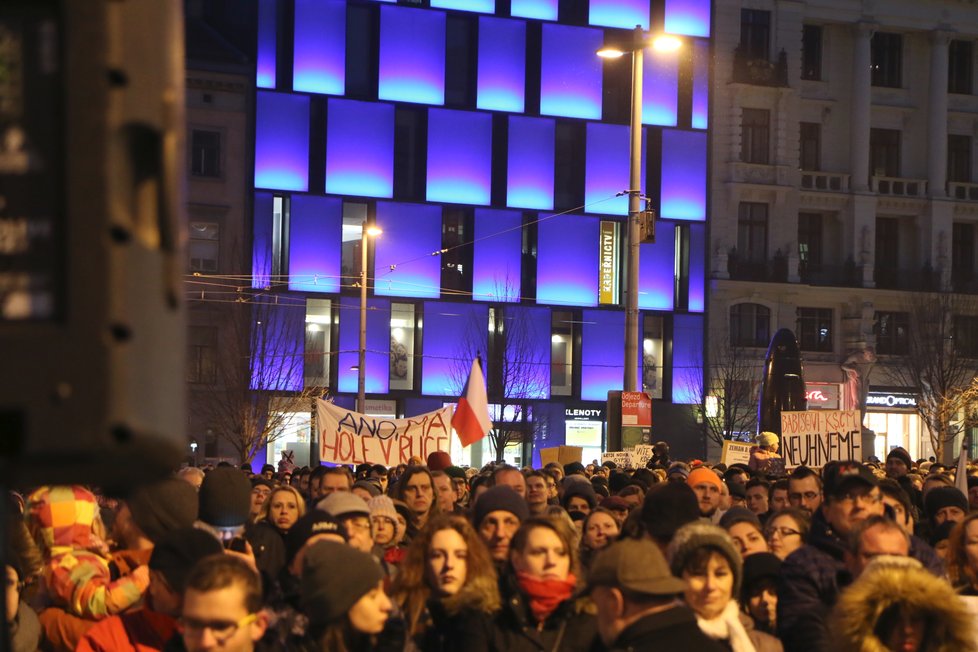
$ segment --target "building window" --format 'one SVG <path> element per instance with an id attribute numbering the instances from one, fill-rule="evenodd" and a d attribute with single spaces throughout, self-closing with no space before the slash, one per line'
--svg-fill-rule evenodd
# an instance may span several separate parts
<path id="1" fill-rule="evenodd" d="M 415 336 L 416 328 L 415 305 L 406 303 L 391 303 L 390 332 L 390 374 L 389 381 L 391 390 L 412 390 L 414 386 Z"/>
<path id="2" fill-rule="evenodd" d="M 341 288 L 356 288 L 360 278 L 362 257 L 361 251 L 362 233 L 362 227 L 367 218 L 367 205 L 355 202 L 345 202 L 343 206 L 341 270 L 342 279 Z"/>
<path id="3" fill-rule="evenodd" d="M 909 349 L 908 335 L 909 331 L 909 315 L 905 312 L 876 312 L 874 329 L 876 337 L 876 351 L 881 354 L 898 355 L 906 354 Z"/>
<path id="4" fill-rule="evenodd" d="M 896 283 L 899 264 L 899 223 L 897 218 L 887 217 L 878 217 L 876 221 L 874 278 L 878 286 L 885 287 L 893 287 Z"/>
<path id="5" fill-rule="evenodd" d="M 573 384 L 574 346 L 577 327 L 577 322 L 572 311 L 552 311 L 551 324 L 551 395 L 568 396 L 572 394 Z"/>
<path id="6" fill-rule="evenodd" d="M 767 347 L 770 339 L 770 309 L 762 305 L 750 303 L 743 303 L 730 306 L 730 346 L 753 347 Z"/>
<path id="7" fill-rule="evenodd" d="M 877 32 L 873 36 L 871 42 L 871 82 L 873 86 L 898 88 L 902 87 L 902 34 Z"/>
<path id="8" fill-rule="evenodd" d="M 663 336 L 663 317 L 655 315 L 647 315 L 643 316 L 642 370 L 642 379 L 643 391 L 649 393 L 652 398 L 663 398 L 663 365 L 664 359 Z"/>
<path id="9" fill-rule="evenodd" d="M 741 262 L 757 264 L 766 264 L 767 257 L 768 205 L 764 203 L 742 202 L 739 204 L 738 225 L 738 257 Z"/>
<path id="10" fill-rule="evenodd" d="M 899 177 L 901 168 L 900 154 L 901 132 L 897 130 L 872 128 L 870 135 L 870 176 L 885 177 Z"/>
<path id="11" fill-rule="evenodd" d="M 807 80 L 812 80 L 817 81 L 821 80 L 822 54 L 822 27 L 818 25 L 806 25 L 803 26 L 802 43 L 802 65 L 801 78 Z"/>
<path id="12" fill-rule="evenodd" d="M 221 176 L 221 133 L 217 131 L 194 129 L 191 135 L 191 175 L 197 177 L 208 177 L 215 178 Z"/>
<path id="13" fill-rule="evenodd" d="M 948 93 L 972 94 L 973 65 L 973 45 L 972 41 L 952 40 L 949 45 L 948 60 Z"/>
<path id="14" fill-rule="evenodd" d="M 748 9 L 741 9 L 741 34 L 739 47 L 742 55 L 749 60 L 763 59 L 768 61 L 770 49 L 771 11 Z"/>
<path id="15" fill-rule="evenodd" d="M 803 274 L 822 265 L 823 218 L 822 214 L 816 213 L 800 213 L 798 220 L 798 239 L 800 272 Z"/>
<path id="16" fill-rule="evenodd" d="M 769 149 L 770 111 L 765 109 L 742 108 L 742 117 L 741 160 L 746 163 L 769 164 Z"/>
<path id="17" fill-rule="evenodd" d="M 832 309 L 818 308 L 808 308 L 798 307 L 797 312 L 797 330 L 800 349 L 804 351 L 829 352 L 833 351 L 832 342 Z"/>
<path id="18" fill-rule="evenodd" d="M 802 170 L 812 171 L 816 171 L 820 170 L 820 157 L 821 125 L 817 123 L 803 122 L 800 125 L 800 166 Z"/>
<path id="19" fill-rule="evenodd" d="M 291 211 L 291 196 L 274 195 L 272 205 L 272 231 L 271 272 L 272 278 L 268 281 L 278 280 L 287 273 Z"/>
<path id="20" fill-rule="evenodd" d="M 304 359 L 304 387 L 329 387 L 330 364 L 331 318 L 331 301 L 322 299 L 308 299 L 306 305 Z"/>
<path id="21" fill-rule="evenodd" d="M 189 226 L 188 251 L 189 271 L 195 273 L 217 273 L 219 265 L 219 223 L 192 221 Z"/>
<path id="22" fill-rule="evenodd" d="M 211 385 L 216 383 L 217 329 L 213 327 L 195 326 L 188 326 L 188 349 L 187 382 L 197 384 L 206 384 Z"/>
<path id="23" fill-rule="evenodd" d="M 971 166 L 972 139 L 969 135 L 949 134 L 948 139 L 947 158 L 947 181 L 952 182 L 970 183 L 972 179 Z"/>
<path id="24" fill-rule="evenodd" d="M 471 234 L 472 223 L 469 217 L 469 210 L 460 208 L 445 208 L 442 227 L 441 282 L 442 291 L 471 293 L 472 284 L 472 268 L 473 246 L 463 246 L 472 242 L 473 238 Z"/>
<path id="25" fill-rule="evenodd" d="M 952 267 L 952 280 L 957 288 L 965 289 L 972 283 L 975 267 L 975 249 L 976 229 L 974 224 L 957 222 L 953 224 L 951 245 L 952 251 L 951 263 Z"/>
<path id="26" fill-rule="evenodd" d="M 967 315 L 955 315 L 953 318 L 953 336 L 955 350 L 959 355 L 970 358 L 978 358 L 978 317 Z"/>

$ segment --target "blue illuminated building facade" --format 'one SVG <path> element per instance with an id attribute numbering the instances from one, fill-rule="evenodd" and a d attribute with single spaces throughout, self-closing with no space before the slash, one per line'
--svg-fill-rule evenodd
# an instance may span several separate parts
<path id="1" fill-rule="evenodd" d="M 567 444 L 584 445 L 586 461 L 599 456 L 605 435 L 602 423 L 608 390 L 621 389 L 624 368 L 624 244 L 628 178 L 630 59 L 607 62 L 594 54 L 604 45 L 627 41 L 635 25 L 680 36 L 683 48 L 672 54 L 645 53 L 643 120 L 643 188 L 658 216 L 655 242 L 641 245 L 639 301 L 642 355 L 638 378 L 653 398 L 653 437 L 669 440 L 679 455 L 702 455 L 703 438 L 694 416 L 702 394 L 707 210 L 707 168 L 711 0 L 259 0 L 256 69 L 253 244 L 253 285 L 306 303 L 304 378 L 291 379 L 292 388 L 324 385 L 338 404 L 352 408 L 356 394 L 362 225 L 375 223 L 384 233 L 369 244 L 366 391 L 372 412 L 409 417 L 455 401 L 475 354 L 485 358 L 490 396 L 504 421 L 519 404 L 517 429 L 527 433 L 525 445 L 506 452 L 507 460 L 539 463 L 538 448 Z M 493 455 L 477 446 L 454 455 L 458 462 L 479 465 Z"/>

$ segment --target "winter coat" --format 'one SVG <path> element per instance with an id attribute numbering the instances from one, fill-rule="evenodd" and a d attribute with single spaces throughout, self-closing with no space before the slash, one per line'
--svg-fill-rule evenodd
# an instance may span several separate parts
<path id="1" fill-rule="evenodd" d="M 745 613 L 739 614 L 740 620 L 755 648 L 756 652 L 784 652 L 784 648 L 780 640 L 776 637 L 760 630 L 756 628 L 752 618 Z"/>
<path id="2" fill-rule="evenodd" d="M 146 609 L 140 609 L 102 620 L 88 631 L 76 648 L 75 652 L 149 652 L 162 650 L 166 644 L 176 633 L 176 621 L 168 615 Z"/>
<path id="3" fill-rule="evenodd" d="M 421 621 L 426 625 L 423 632 L 409 640 L 405 648 L 407 652 L 417 651 L 422 652 L 449 652 L 463 648 L 468 652 L 484 652 L 491 620 L 490 615 L 477 610 L 465 609 L 456 613 L 449 613 L 439 600 L 430 600 Z"/>
<path id="4" fill-rule="evenodd" d="M 708 637 L 700 631 L 694 613 L 686 606 L 678 605 L 667 610 L 647 615 L 632 623 L 622 631 L 610 647 L 610 652 L 655 652 L 661 650 L 665 652 L 673 652 L 677 650 L 694 650 L 698 652 L 722 652 L 725 648 L 719 643 Z"/>
<path id="5" fill-rule="evenodd" d="M 10 652 L 36 652 L 41 636 L 41 628 L 38 617 L 34 611 L 24 603 L 20 603 L 15 617 L 10 626 Z"/>
<path id="6" fill-rule="evenodd" d="M 876 568 L 872 566 L 841 595 L 832 614 L 833 649 L 842 652 L 888 652 L 889 649 L 874 631 L 881 616 L 890 607 L 901 605 L 912 614 L 926 617 L 929 638 L 920 649 L 924 652 L 970 652 L 978 649 L 974 637 L 974 624 L 968 608 L 946 581 L 936 578 L 928 571 L 920 567 L 894 566 L 883 563 Z"/>

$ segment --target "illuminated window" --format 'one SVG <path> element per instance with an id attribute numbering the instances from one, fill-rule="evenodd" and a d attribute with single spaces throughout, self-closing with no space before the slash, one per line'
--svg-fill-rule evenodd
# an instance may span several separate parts
<path id="1" fill-rule="evenodd" d="M 305 330 L 304 381 L 306 387 L 329 387 L 330 364 L 330 342 L 332 326 L 331 309 L 331 301 L 324 299 L 306 299 Z"/>

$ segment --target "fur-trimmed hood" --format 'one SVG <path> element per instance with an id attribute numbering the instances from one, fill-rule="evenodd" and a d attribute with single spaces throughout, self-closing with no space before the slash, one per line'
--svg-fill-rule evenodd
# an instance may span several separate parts
<path id="1" fill-rule="evenodd" d="M 928 624 L 925 645 L 920 649 L 924 652 L 973 652 L 978 649 L 973 639 L 974 621 L 968 609 L 946 580 L 936 577 L 918 564 L 906 559 L 880 558 L 871 564 L 855 583 L 842 592 L 833 612 L 835 648 L 843 652 L 889 652 L 889 649 L 874 631 L 880 616 L 893 605 L 904 605 L 910 612 L 924 616 Z"/>

